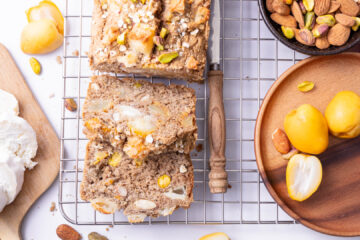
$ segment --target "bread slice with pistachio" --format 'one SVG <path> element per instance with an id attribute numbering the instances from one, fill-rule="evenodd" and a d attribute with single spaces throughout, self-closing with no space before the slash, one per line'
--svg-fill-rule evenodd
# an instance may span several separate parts
<path id="1" fill-rule="evenodd" d="M 95 141 L 90 141 L 87 146 L 84 167 L 84 174 L 80 190 L 81 198 L 90 202 L 95 209 L 105 214 L 111 214 L 121 209 L 131 223 L 142 222 L 148 216 L 153 218 L 170 215 L 176 209 L 180 207 L 184 208 L 188 208 L 193 200 L 193 167 L 190 158 L 188 154 L 174 153 L 166 153 L 154 156 L 149 156 L 141 162 L 135 162 L 131 159 L 121 150 L 113 147 L 109 144 Z"/>
<path id="2" fill-rule="evenodd" d="M 210 8 L 210 0 L 94 0 L 94 6 L 92 18 L 91 41 L 89 54 L 90 68 L 104 72 L 127 73 L 134 73 L 146 76 L 157 76 L 186 79 L 190 81 L 203 81 L 206 59 L 206 53 L 208 45 Z"/>
<path id="3" fill-rule="evenodd" d="M 188 154 L 195 146 L 195 142 L 197 138 L 197 129 L 195 113 L 196 98 L 194 90 L 185 86 L 175 85 L 154 84 L 147 81 L 139 81 L 128 78 L 120 79 L 106 75 L 93 77 L 83 106 L 84 134 L 91 140 L 105 141 L 110 143 L 115 147 L 122 149 L 131 159 L 144 159 L 150 154 L 160 154 L 166 152 L 176 152 Z"/>

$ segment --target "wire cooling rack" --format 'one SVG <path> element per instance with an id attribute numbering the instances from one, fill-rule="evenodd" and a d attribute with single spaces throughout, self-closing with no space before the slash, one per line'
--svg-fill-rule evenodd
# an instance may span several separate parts
<path id="1" fill-rule="evenodd" d="M 306 56 L 295 52 L 278 42 L 267 29 L 258 10 L 257 0 L 220 0 L 222 16 L 221 33 L 221 61 L 224 74 L 224 101 L 226 120 L 227 134 L 226 145 L 227 169 L 230 185 L 227 194 L 211 194 L 208 187 L 209 156 L 207 128 L 208 84 L 189 84 L 184 81 L 171 79 L 151 78 L 147 80 L 154 82 L 162 82 L 166 84 L 184 84 L 196 90 L 197 100 L 196 116 L 199 129 L 198 150 L 191 154 L 194 167 L 194 202 L 188 210 L 180 209 L 170 216 L 147 220 L 144 224 L 168 223 L 195 224 L 291 224 L 295 223 L 274 201 L 268 193 L 258 172 L 254 154 L 254 144 L 253 133 L 258 110 L 265 94 L 275 79 L 289 67 Z M 104 215 L 94 211 L 88 202 L 81 201 L 79 193 L 79 187 L 82 177 L 83 164 L 87 140 L 82 132 L 81 108 L 86 95 L 86 91 L 92 74 L 98 74 L 90 71 L 86 52 L 89 48 L 92 5 L 92 0 L 66 0 L 65 12 L 64 16 L 66 25 L 63 62 L 63 101 L 67 98 L 74 98 L 79 106 L 76 113 L 68 112 L 63 106 L 61 121 L 61 157 L 59 197 L 59 207 L 64 218 L 73 224 L 92 225 L 111 225 L 129 224 L 121 212 L 110 215 Z M 132 76 L 143 79 L 144 77 Z"/>

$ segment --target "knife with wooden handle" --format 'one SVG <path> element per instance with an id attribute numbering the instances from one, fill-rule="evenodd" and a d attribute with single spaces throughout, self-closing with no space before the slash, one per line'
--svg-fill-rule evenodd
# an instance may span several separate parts
<path id="1" fill-rule="evenodd" d="M 211 193 L 225 193 L 228 187 L 227 174 L 225 170 L 226 163 L 225 152 L 226 134 L 223 98 L 223 73 L 220 69 L 220 11 L 219 0 L 214 0 L 214 12 L 211 21 L 212 30 L 210 38 L 210 70 L 208 73 L 208 78 L 210 89 L 210 94 L 208 118 L 209 135 L 210 145 L 210 162 L 209 185 Z"/>

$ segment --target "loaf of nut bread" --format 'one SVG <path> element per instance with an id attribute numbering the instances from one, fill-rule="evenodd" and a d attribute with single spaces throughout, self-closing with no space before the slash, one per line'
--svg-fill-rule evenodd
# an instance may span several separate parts
<path id="1" fill-rule="evenodd" d="M 90 141 L 87 146 L 84 167 L 84 173 L 82 183 L 80 189 L 81 198 L 90 202 L 95 209 L 105 214 L 110 214 L 121 209 L 131 223 L 142 222 L 148 216 L 155 218 L 161 216 L 166 216 L 171 214 L 176 209 L 180 207 L 184 208 L 188 208 L 193 200 L 192 190 L 193 188 L 193 167 L 190 158 L 188 154 L 174 153 L 166 153 L 154 156 L 149 156 L 141 162 L 135 162 L 124 154 L 121 150 L 113 147 L 109 144 L 95 141 Z"/>
<path id="2" fill-rule="evenodd" d="M 202 81 L 205 67 L 209 32 L 210 0 L 94 0 L 94 6 L 92 19 L 91 42 L 89 53 L 90 66 L 94 70 L 119 73 L 135 73 L 147 76 L 157 76 L 186 79 L 190 81 Z"/>
<path id="3" fill-rule="evenodd" d="M 138 81 L 128 78 L 120 79 L 110 76 L 104 75 L 102 76 L 94 76 L 89 86 L 88 91 L 83 107 L 84 133 L 91 140 L 105 141 L 116 147 L 122 149 L 131 159 L 143 159 L 150 154 L 159 154 L 173 151 L 188 154 L 194 148 L 197 137 L 197 128 L 195 116 L 195 111 L 196 99 L 194 90 L 184 86 L 174 85 L 154 84 L 147 81 Z"/>

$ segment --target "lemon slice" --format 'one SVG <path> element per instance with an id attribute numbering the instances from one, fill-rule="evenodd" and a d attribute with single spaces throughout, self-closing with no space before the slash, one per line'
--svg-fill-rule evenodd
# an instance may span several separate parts
<path id="1" fill-rule="evenodd" d="M 288 163 L 286 171 L 286 182 L 288 193 L 291 199 L 298 201 L 303 201 L 310 197 L 318 188 L 321 182 L 322 178 L 322 166 L 320 161 L 317 157 L 309 155 L 301 154 L 297 154 L 292 157 Z"/>

